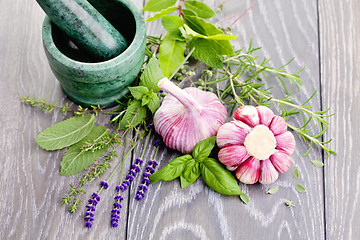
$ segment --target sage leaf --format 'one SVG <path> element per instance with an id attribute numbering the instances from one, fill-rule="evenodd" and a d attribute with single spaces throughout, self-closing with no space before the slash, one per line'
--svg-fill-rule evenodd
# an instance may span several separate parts
<path id="1" fill-rule="evenodd" d="M 120 122 L 119 128 L 122 129 L 131 128 L 135 127 L 139 124 L 145 119 L 147 110 L 145 106 L 141 106 L 142 102 L 139 100 L 135 99 L 130 102 L 130 103 L 126 110 L 126 112 Z"/>
<path id="2" fill-rule="evenodd" d="M 46 129 L 38 135 L 36 139 L 36 143 L 42 148 L 46 150 L 56 150 L 64 148 L 72 145 L 78 142 L 86 136 L 91 130 L 95 122 L 95 118 L 94 115 L 87 114 L 89 115 L 84 115 L 80 117 L 73 117 L 66 120 L 58 123 Z"/>
<path id="3" fill-rule="evenodd" d="M 186 47 L 186 42 L 175 40 L 170 38 L 166 36 L 162 42 L 159 48 L 159 60 L 160 68 L 165 76 L 169 77 L 175 72 L 185 59 L 184 54 Z"/>
<path id="4" fill-rule="evenodd" d="M 149 61 L 144 69 L 143 73 L 141 74 L 140 79 L 139 85 L 142 86 L 147 87 L 150 91 L 157 92 L 161 90 L 157 85 L 160 79 L 164 78 L 164 76 L 159 66 L 159 64 L 158 60 L 154 57 L 152 57 Z"/>
<path id="5" fill-rule="evenodd" d="M 274 193 L 278 192 L 279 188 L 279 186 L 273 186 L 275 187 L 271 187 L 267 192 L 267 194 L 276 194 Z"/>
<path id="6" fill-rule="evenodd" d="M 295 189 L 300 193 L 306 192 L 306 190 L 304 186 L 300 184 L 296 184 Z"/>
<path id="7" fill-rule="evenodd" d="M 148 11 L 155 12 L 160 11 L 169 7 L 175 4 L 177 0 L 149 0 L 142 10 L 143 11 Z"/>
<path id="8" fill-rule="evenodd" d="M 60 175 L 67 176 L 74 175 L 79 173 L 93 164 L 95 160 L 99 158 L 105 153 L 109 146 L 104 146 L 103 148 L 92 151 L 85 151 L 80 148 L 89 142 L 96 142 L 102 139 L 104 136 L 109 135 L 105 127 L 103 126 L 95 126 L 92 130 L 88 135 L 79 142 L 71 146 L 65 153 L 61 162 L 61 168 Z"/>
<path id="9" fill-rule="evenodd" d="M 193 159 L 190 159 L 185 165 L 182 175 L 180 176 L 181 184 L 181 188 L 184 188 L 190 185 L 196 181 L 199 177 L 201 173 L 200 168 L 200 164 Z"/>
<path id="10" fill-rule="evenodd" d="M 208 5 L 202 2 L 193 0 L 188 0 L 186 1 L 185 2 L 185 7 L 190 10 L 191 10 L 197 14 L 200 18 L 206 18 L 204 19 L 210 18 L 215 16 L 216 14 Z"/>
<path id="11" fill-rule="evenodd" d="M 150 91 L 149 90 L 147 87 L 143 86 L 137 86 L 133 87 L 129 87 L 130 92 L 132 96 L 136 99 L 141 100 L 145 94 L 146 94 Z"/>
<path id="12" fill-rule="evenodd" d="M 241 193 L 240 195 L 240 199 L 244 202 L 243 203 L 247 205 L 250 201 L 250 200 L 247 194 L 243 193 Z"/>
<path id="13" fill-rule="evenodd" d="M 193 149 L 192 156 L 193 154 L 194 159 L 200 162 L 205 159 L 207 159 L 215 145 L 216 137 L 214 136 L 201 141 L 198 143 L 197 143 Z"/>
<path id="14" fill-rule="evenodd" d="M 203 62 L 209 66 L 213 68 L 217 68 L 219 69 L 223 68 L 223 60 L 221 56 L 215 52 L 216 51 L 210 47 L 212 46 L 207 45 L 207 40 L 205 39 L 199 38 L 195 38 L 190 41 L 189 45 L 189 49 L 191 49 L 195 48 L 194 52 L 193 52 L 192 56 L 198 60 Z"/>
<path id="15" fill-rule="evenodd" d="M 150 176 L 150 183 L 155 183 L 160 180 L 166 181 L 170 181 L 180 176 L 182 173 L 186 162 L 192 159 L 192 155 L 187 154 L 176 158 L 171 161 L 164 167 L 160 170 L 154 173 Z"/>
<path id="16" fill-rule="evenodd" d="M 147 104 L 148 107 L 152 113 L 153 114 L 155 114 L 156 110 L 159 108 L 160 104 L 160 99 L 157 94 L 153 94 L 152 97 Z"/>
<path id="17" fill-rule="evenodd" d="M 325 164 L 321 161 L 315 160 L 313 160 L 311 161 L 314 166 L 317 167 L 323 167 L 324 165 Z"/>
<path id="18" fill-rule="evenodd" d="M 173 6 L 169 7 L 165 9 L 161 10 L 162 11 L 158 13 L 151 17 L 146 20 L 146 22 L 154 21 L 173 12 L 174 12 L 179 8 L 176 6 Z"/>
<path id="19" fill-rule="evenodd" d="M 217 192 L 224 195 L 238 195 L 242 194 L 237 182 L 233 175 L 227 170 L 215 159 L 211 158 L 207 158 L 200 163 L 201 173 L 204 180 L 208 186 Z"/>
<path id="20" fill-rule="evenodd" d="M 297 179 L 299 178 L 299 172 L 298 168 L 295 168 L 293 172 L 293 176 Z"/>

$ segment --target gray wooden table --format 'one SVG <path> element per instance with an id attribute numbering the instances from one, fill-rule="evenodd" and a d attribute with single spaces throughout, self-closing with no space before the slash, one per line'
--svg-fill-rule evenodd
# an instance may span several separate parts
<path id="1" fill-rule="evenodd" d="M 281 175 L 276 184 L 280 186 L 279 192 L 274 195 L 266 195 L 269 186 L 258 185 L 240 186 L 251 198 L 249 205 L 245 205 L 235 196 L 222 196 L 209 189 L 202 180 L 184 189 L 180 188 L 178 181 L 164 182 L 152 185 L 147 197 L 139 202 L 134 199 L 135 188 L 130 190 L 121 213 L 120 227 L 112 229 L 108 221 L 112 202 L 113 191 L 103 191 L 101 205 L 98 209 L 94 226 L 90 231 L 83 226 L 84 209 L 72 215 L 62 206 L 60 197 L 66 193 L 69 184 L 75 182 L 78 177 L 63 177 L 59 175 L 60 162 L 64 151 L 48 152 L 39 149 L 34 140 L 37 134 L 51 125 L 65 118 L 60 112 L 46 113 L 21 103 L 19 99 L 22 94 L 63 103 L 68 102 L 48 65 L 41 42 L 41 26 L 44 14 L 35 1 L 14 0 L 10 1 L 1 0 L 0 6 L 0 100 L 1 104 L 0 127 L 0 239 L 337 239 L 359 239 L 360 231 L 360 155 L 357 151 L 360 146 L 360 82 L 360 0 L 258 0 L 255 6 L 234 25 L 233 32 L 239 34 L 233 44 L 238 48 L 247 45 L 252 37 L 256 46 L 262 46 L 261 56 L 272 57 L 272 66 L 280 66 L 293 57 L 295 61 L 285 69 L 294 73 L 306 64 L 307 68 L 300 74 L 305 83 L 295 101 L 300 103 L 309 97 L 316 89 L 319 94 L 310 102 L 315 109 L 325 109 L 329 107 L 337 114 L 330 119 L 330 128 L 324 138 L 335 140 L 328 145 L 339 154 L 328 157 L 316 146 L 307 157 L 302 157 L 308 146 L 296 135 L 297 146 L 290 171 Z M 218 16 L 217 21 L 235 13 L 240 14 L 255 1 L 250 0 L 240 1 L 232 0 L 227 3 L 223 12 Z M 159 153 L 160 167 L 179 154 L 173 151 L 164 150 Z M 159 23 L 148 25 L 148 34 L 159 34 Z M 298 193 L 293 186 L 298 183 L 304 184 L 307 193 Z M 310 160 L 322 160 L 326 165 L 322 168 L 315 168 Z M 292 177 L 292 169 L 299 167 L 300 179 Z M 140 154 L 142 143 L 134 155 L 128 159 L 127 165 Z M 154 155 L 155 148 L 150 148 L 145 154 L 145 158 Z M 290 199 L 296 207 L 289 208 L 283 203 Z M 294 124 L 300 124 L 300 116 L 289 120 Z M 105 124 L 109 120 L 104 116 L 96 124 Z M 97 188 L 92 185 L 87 187 L 88 195 Z M 144 1 L 135 1 L 140 8 Z M 221 1 L 207 1 L 213 5 Z M 224 27 L 232 22 L 223 22 Z"/>

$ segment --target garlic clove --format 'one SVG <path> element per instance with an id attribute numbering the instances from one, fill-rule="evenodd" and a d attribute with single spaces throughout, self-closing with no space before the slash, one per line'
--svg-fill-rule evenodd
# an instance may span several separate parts
<path id="1" fill-rule="evenodd" d="M 242 182 L 246 184 L 252 184 L 256 183 L 259 179 L 260 175 L 260 161 L 257 159 L 253 157 L 249 157 L 244 163 L 243 162 L 240 166 L 235 172 L 235 176 Z"/>
<path id="2" fill-rule="evenodd" d="M 245 146 L 233 145 L 235 146 L 229 146 L 221 149 L 218 154 L 218 158 L 221 163 L 224 164 L 229 171 L 233 171 L 237 169 L 244 161 L 250 157 L 247 152 Z"/>
<path id="3" fill-rule="evenodd" d="M 251 127 L 253 127 L 259 124 L 260 121 L 258 112 L 256 108 L 254 106 L 250 105 L 246 105 L 239 108 L 234 112 L 233 117 L 235 119 L 243 122 L 247 124 Z"/>
<path id="4" fill-rule="evenodd" d="M 182 89 L 177 86 L 168 79 L 164 78 L 159 81 L 158 86 L 165 91 L 169 93 L 164 99 L 160 107 L 156 112 L 154 116 L 154 126 L 156 131 L 161 135 L 166 146 L 172 149 L 176 149 L 183 153 L 191 153 L 194 146 L 199 142 L 205 139 L 216 135 L 217 132 L 221 125 L 223 125 L 227 117 L 227 111 L 218 98 L 214 93 L 203 91 L 197 88 L 188 88 Z"/>
<path id="5" fill-rule="evenodd" d="M 248 125 L 239 121 L 232 121 L 228 123 L 226 123 L 220 127 L 217 133 L 217 139 L 216 141 L 218 146 L 221 148 L 232 145 L 243 145 L 244 142 L 247 135 L 250 133 L 251 129 Z"/>
<path id="6" fill-rule="evenodd" d="M 278 172 L 283 173 L 284 173 L 289 170 L 289 169 L 291 165 L 291 157 L 285 152 L 281 150 L 276 150 L 276 151 L 271 157 L 270 155 L 270 160 L 273 165 Z"/>
<path id="7" fill-rule="evenodd" d="M 274 116 L 274 117 L 269 127 L 271 131 L 272 131 L 275 136 L 286 132 L 287 130 L 287 125 L 285 121 L 282 117 L 278 116 Z"/>
<path id="8" fill-rule="evenodd" d="M 269 108 L 265 106 L 257 106 L 256 109 L 257 109 L 260 121 L 260 124 L 262 124 L 269 127 L 271 123 L 274 116 L 274 115 L 273 111 Z"/>
<path id="9" fill-rule="evenodd" d="M 276 150 L 277 149 L 283 150 L 290 155 L 294 152 L 295 148 L 295 141 L 294 137 L 292 133 L 288 131 L 286 131 L 286 132 L 279 135 L 276 135 L 275 138 L 277 142 Z"/>
<path id="10" fill-rule="evenodd" d="M 267 159 L 262 161 L 261 162 L 261 166 L 260 171 L 261 173 L 259 178 L 259 182 L 262 184 L 269 184 L 275 182 L 278 178 L 279 174 L 269 159 Z"/>

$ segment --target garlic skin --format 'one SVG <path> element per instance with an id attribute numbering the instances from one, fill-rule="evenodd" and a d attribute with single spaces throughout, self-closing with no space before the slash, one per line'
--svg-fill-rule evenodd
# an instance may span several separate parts
<path id="1" fill-rule="evenodd" d="M 159 81 L 158 86 L 169 94 L 166 95 L 160 107 L 156 112 L 154 116 L 154 127 L 158 134 L 162 136 L 164 142 L 167 147 L 177 150 L 185 154 L 187 153 L 191 153 L 195 145 L 199 142 L 205 139 L 216 135 L 219 128 L 224 124 L 227 117 L 227 113 L 226 109 L 215 94 L 191 87 L 182 89 L 177 86 L 168 79 L 164 78 Z"/>
<path id="2" fill-rule="evenodd" d="M 276 181 L 280 173 L 284 173 L 290 168 L 291 162 L 291 155 L 295 149 L 295 140 L 293 134 L 287 130 L 287 126 L 285 120 L 279 116 L 275 116 L 270 108 L 263 106 L 254 107 L 254 106 L 247 105 L 239 108 L 234 112 L 233 116 L 234 120 L 221 126 L 217 134 L 217 145 L 221 148 L 218 155 L 219 161 L 227 167 L 230 171 L 235 171 L 235 176 L 242 182 L 246 184 L 253 184 L 257 182 L 264 184 L 269 184 Z"/>

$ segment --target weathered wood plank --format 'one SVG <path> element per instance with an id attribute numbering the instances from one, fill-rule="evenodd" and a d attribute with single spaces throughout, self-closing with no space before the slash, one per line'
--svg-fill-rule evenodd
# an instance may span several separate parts
<path id="1" fill-rule="evenodd" d="M 301 141 L 300 137 L 296 136 L 297 149 L 293 157 L 294 164 L 289 172 L 281 175 L 278 181 L 274 185 L 280 185 L 280 191 L 272 196 L 264 194 L 270 186 L 263 186 L 259 185 L 247 186 L 241 185 L 242 189 L 250 195 L 251 201 L 248 206 L 243 205 L 238 197 L 228 196 L 222 196 L 209 189 L 201 179 L 185 189 L 181 189 L 178 181 L 158 183 L 152 186 L 146 198 L 140 202 L 133 200 L 130 204 L 128 236 L 131 239 L 231 239 L 324 239 L 323 180 L 323 174 L 321 169 L 317 169 L 312 166 L 310 160 L 315 159 L 322 159 L 321 151 L 315 148 L 306 158 L 302 157 L 308 146 Z M 233 33 L 240 36 L 233 42 L 238 47 L 247 47 L 251 37 L 254 41 L 254 46 L 262 46 L 261 55 L 273 58 L 272 62 L 274 66 L 280 66 L 292 58 L 297 57 L 292 64 L 285 69 L 291 72 L 296 72 L 304 66 L 308 66 L 301 76 L 305 81 L 304 86 L 294 101 L 300 103 L 306 100 L 315 90 L 319 90 L 319 67 L 316 1 L 290 1 L 278 0 L 276 1 L 258 1 L 251 11 L 243 17 L 233 27 Z M 218 20 L 236 13 L 240 14 L 251 5 L 254 1 L 229 1 L 225 6 L 224 11 Z M 160 155 L 160 168 L 180 154 L 173 151 L 165 150 Z M 303 184 L 307 189 L 307 194 L 298 194 L 294 188 L 297 183 Z M 153 34 L 157 32 L 161 25 L 157 22 L 148 27 L 148 32 Z M 320 96 L 316 96 L 311 102 L 315 109 L 321 109 Z M 297 166 L 300 171 L 300 180 L 295 179 L 290 172 Z M 292 124 L 300 126 L 302 117 L 297 117 L 290 120 Z M 296 208 L 288 208 L 283 204 L 287 200 L 292 200 Z M 277 97 L 284 96 L 284 92 L 277 91 Z M 155 152 L 153 148 L 146 156 L 150 156 Z M 275 79 L 268 79 L 273 84 L 277 84 Z M 230 20 L 222 24 L 232 24 Z"/>
<path id="2" fill-rule="evenodd" d="M 336 116 L 330 120 L 330 130 L 327 136 L 335 140 L 329 145 L 337 150 L 338 156 L 325 157 L 325 181 L 326 231 L 327 239 L 355 239 L 359 237 L 360 209 L 359 199 L 360 179 L 360 164 L 358 160 L 359 155 L 358 151 L 360 130 L 359 120 L 360 105 L 360 87 L 359 83 L 360 69 L 360 41 L 360 18 L 358 13 L 360 9 L 360 2 L 352 0 L 348 1 L 327 1 L 319 0 L 321 62 L 321 81 L 323 92 L 324 108 L 331 107 Z"/>

